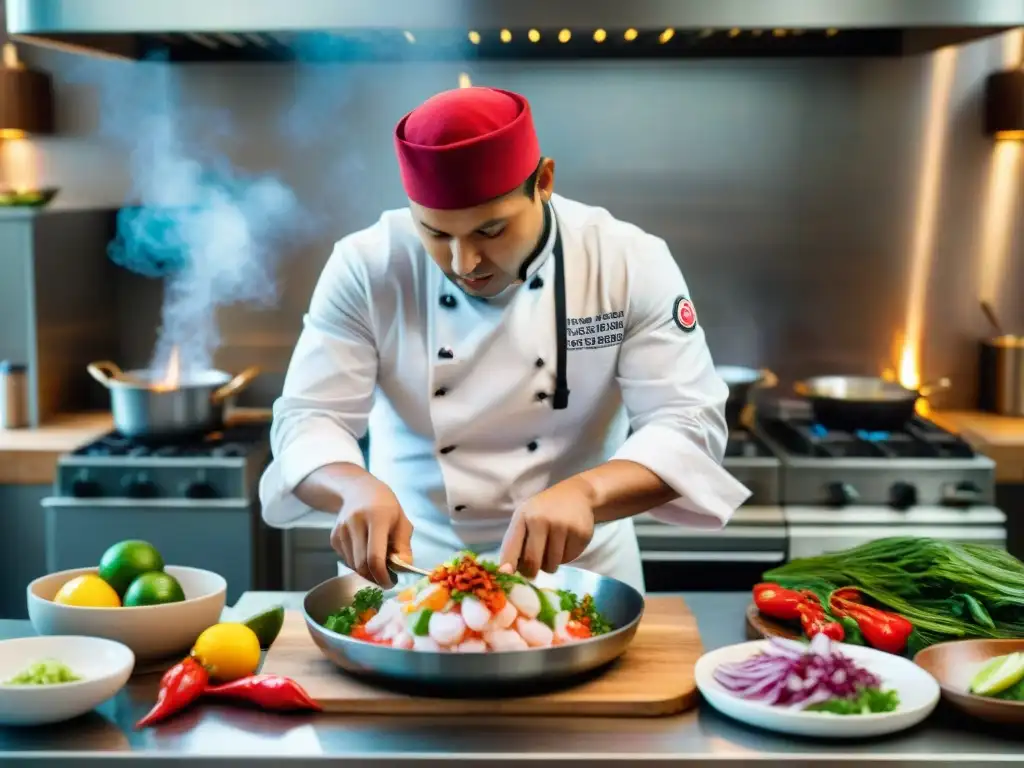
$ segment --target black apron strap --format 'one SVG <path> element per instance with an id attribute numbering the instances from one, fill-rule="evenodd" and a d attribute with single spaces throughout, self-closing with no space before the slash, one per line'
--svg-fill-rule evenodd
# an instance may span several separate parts
<path id="1" fill-rule="evenodd" d="M 557 362 L 555 390 L 553 394 L 553 409 L 559 410 L 567 408 L 569 395 L 566 371 L 567 365 L 567 340 L 566 293 L 564 267 L 564 259 L 561 232 L 561 226 L 556 229 L 556 237 L 553 250 L 555 277 L 555 314 L 557 349 Z"/>

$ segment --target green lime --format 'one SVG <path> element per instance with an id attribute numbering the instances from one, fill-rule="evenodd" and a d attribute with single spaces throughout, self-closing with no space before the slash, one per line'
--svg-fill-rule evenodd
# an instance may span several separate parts
<path id="1" fill-rule="evenodd" d="M 283 606 L 277 606 L 252 617 L 243 623 L 253 631 L 259 639 L 261 650 L 267 650 L 272 644 L 282 629 L 285 613 Z"/>
<path id="2" fill-rule="evenodd" d="M 992 659 L 975 675 L 970 684 L 971 693 L 982 696 L 992 696 L 1002 692 L 1015 685 L 1024 678 L 1024 653 L 1017 652 Z"/>
<path id="3" fill-rule="evenodd" d="M 123 602 L 124 607 L 134 607 L 154 605 L 159 605 L 184 601 L 185 597 L 182 587 L 174 577 L 161 571 L 153 571 L 140 576 L 132 582 L 125 594 Z"/>
<path id="4" fill-rule="evenodd" d="M 148 542 L 137 540 L 126 540 L 113 545 L 102 555 L 98 570 L 99 576 L 105 581 L 123 598 L 130 585 L 142 574 L 163 570 L 164 562 L 160 552 Z"/>

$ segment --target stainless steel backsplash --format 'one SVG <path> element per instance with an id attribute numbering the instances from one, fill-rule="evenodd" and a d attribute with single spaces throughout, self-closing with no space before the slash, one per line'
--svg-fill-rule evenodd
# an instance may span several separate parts
<path id="1" fill-rule="evenodd" d="M 914 237 L 917 231 L 935 58 L 929 56 L 904 59 L 457 64 L 303 67 L 287 65 L 188 65 L 174 70 L 182 102 L 191 110 L 219 110 L 231 127 L 209 139 L 240 169 L 273 172 L 295 190 L 315 227 L 315 237 L 296 245 L 279 270 L 279 299 L 273 308 L 227 307 L 218 313 L 223 342 L 216 362 L 231 371 L 256 362 L 267 369 L 249 399 L 269 403 L 277 393 L 313 287 L 336 239 L 373 221 L 382 209 L 404 204 L 392 148 L 391 129 L 401 114 L 435 91 L 456 86 L 459 73 L 466 70 L 474 82 L 522 91 L 532 102 L 544 152 L 556 160 L 556 190 L 609 211 L 667 239 L 683 269 L 717 362 L 771 367 L 785 381 L 822 372 L 876 373 L 897 363 L 893 341 L 905 323 Z M 923 378 L 952 377 L 945 405 L 973 405 L 977 339 L 989 332 L 978 306 L 993 145 L 981 132 L 980 97 L 983 77 L 1002 66 L 1005 40 L 996 38 L 958 50 L 947 109 L 935 117 L 945 135 L 935 219 L 921 353 Z M 62 136 L 39 143 L 44 181 L 62 186 L 62 204 L 122 203 L 131 189 L 126 149 L 107 133 L 131 134 L 132 100 L 167 73 L 159 65 L 132 65 L 33 51 L 25 57 L 55 72 Z M 160 283 L 123 272 L 119 291 L 124 365 L 145 364 L 153 349 L 160 305 Z M 1009 253 L 998 308 L 1008 326 L 1024 330 L 1024 315 L 1018 295 L 1024 251 L 1024 195 L 1020 193 L 1003 236 Z M 1024 166 L 1018 157 L 1013 185 L 1024 182 Z"/>

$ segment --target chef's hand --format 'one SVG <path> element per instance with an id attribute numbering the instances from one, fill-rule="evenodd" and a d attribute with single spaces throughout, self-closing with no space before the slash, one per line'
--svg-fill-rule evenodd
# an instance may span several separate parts
<path id="1" fill-rule="evenodd" d="M 525 577 L 534 579 L 539 569 L 553 574 L 559 565 L 573 561 L 581 555 L 591 540 L 594 532 L 594 513 L 588 485 L 573 477 L 534 496 L 519 507 L 513 515 L 501 547 L 500 562 L 507 569 L 518 570 Z"/>
<path id="2" fill-rule="evenodd" d="M 392 553 L 399 555 L 406 563 L 412 563 L 411 540 L 413 528 L 403 511 L 397 498 L 388 486 L 367 473 L 356 481 L 346 484 L 343 503 L 331 536 L 331 545 L 347 566 L 364 577 L 386 587 L 393 586 L 387 568 L 387 556 Z"/>

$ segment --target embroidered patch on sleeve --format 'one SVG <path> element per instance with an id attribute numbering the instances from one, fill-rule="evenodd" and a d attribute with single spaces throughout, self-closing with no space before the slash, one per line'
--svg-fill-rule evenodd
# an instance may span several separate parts
<path id="1" fill-rule="evenodd" d="M 684 296 L 679 296 L 675 301 L 673 311 L 673 318 L 678 327 L 685 332 L 692 332 L 697 326 L 697 317 L 694 305 L 692 301 Z"/>

